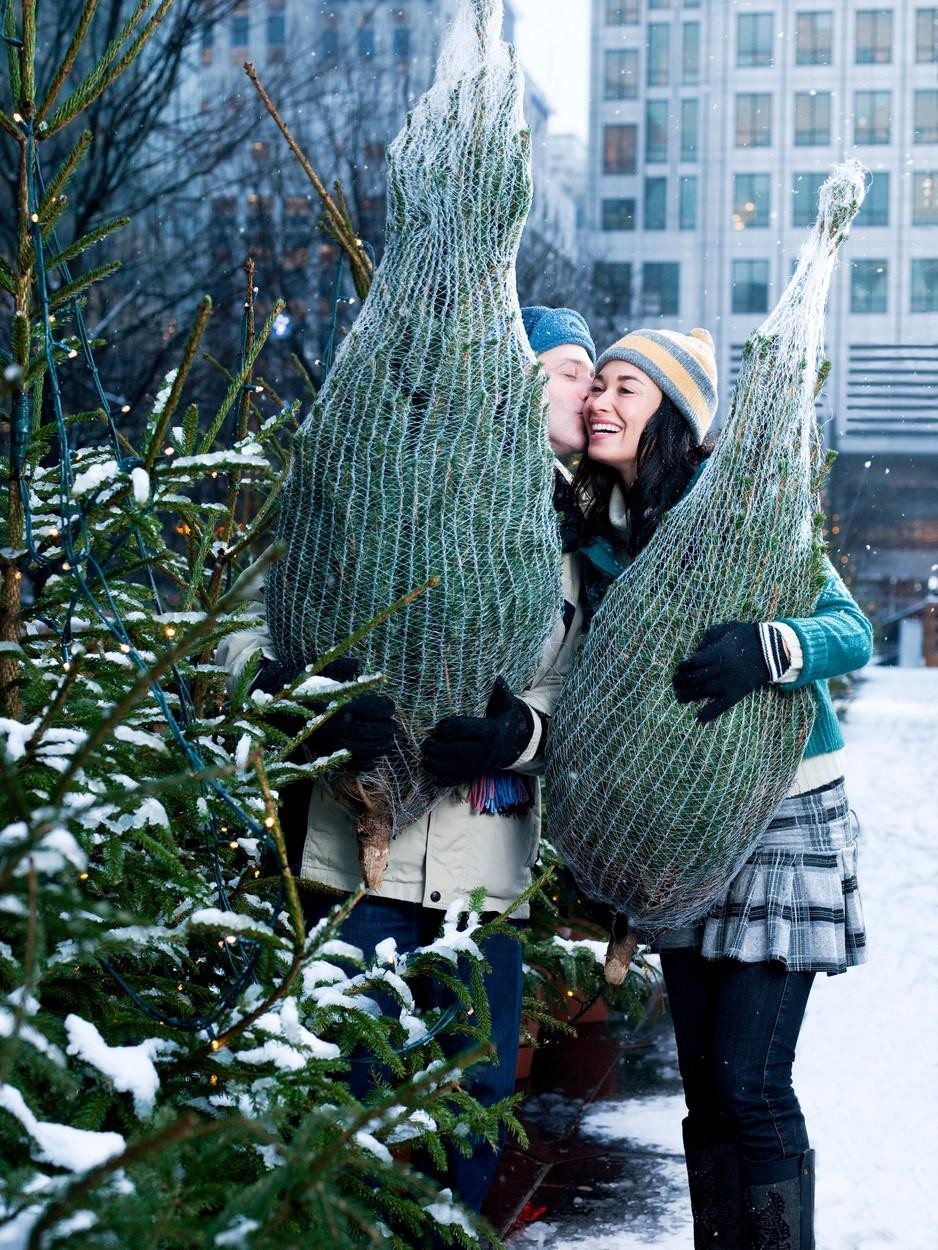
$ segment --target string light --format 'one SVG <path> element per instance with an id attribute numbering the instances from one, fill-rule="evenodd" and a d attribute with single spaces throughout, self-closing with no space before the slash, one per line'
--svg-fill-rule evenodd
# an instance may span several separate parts
<path id="1" fill-rule="evenodd" d="M 130 653 L 131 647 L 126 643 L 121 643 L 119 648 L 122 653 L 126 654 Z"/>
<path id="2" fill-rule="evenodd" d="M 174 453 L 174 448 L 168 445 L 164 450 L 164 456 L 171 457 Z"/>
<path id="3" fill-rule="evenodd" d="M 269 816 L 265 818 L 264 823 L 265 827 L 270 828 L 274 827 L 275 821 L 274 816 Z"/>
<path id="4" fill-rule="evenodd" d="M 167 626 L 164 631 L 166 637 L 171 639 L 175 637 L 176 633 L 176 629 L 172 626 Z"/>
<path id="5" fill-rule="evenodd" d="M 86 871 L 79 874 L 79 880 L 83 881 L 89 879 L 89 873 Z"/>

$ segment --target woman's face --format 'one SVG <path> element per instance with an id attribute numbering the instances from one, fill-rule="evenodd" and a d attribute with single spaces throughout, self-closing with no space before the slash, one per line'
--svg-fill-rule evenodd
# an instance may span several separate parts
<path id="1" fill-rule="evenodd" d="M 662 402 L 662 391 L 648 375 L 631 363 L 611 360 L 594 379 L 585 409 L 585 419 L 588 437 L 587 455 L 592 461 L 605 464 L 619 471 L 626 483 L 630 485 L 635 479 L 639 441 L 643 430 Z"/>

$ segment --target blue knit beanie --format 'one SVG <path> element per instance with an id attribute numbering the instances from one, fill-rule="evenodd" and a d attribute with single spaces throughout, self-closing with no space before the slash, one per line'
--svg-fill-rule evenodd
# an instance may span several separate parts
<path id="1" fill-rule="evenodd" d="M 568 344 L 578 345 L 584 348 L 593 362 L 596 357 L 596 349 L 587 322 L 577 311 L 567 308 L 551 308 L 544 306 L 529 306 L 521 310 L 524 327 L 533 351 L 537 356 L 557 346 Z"/>

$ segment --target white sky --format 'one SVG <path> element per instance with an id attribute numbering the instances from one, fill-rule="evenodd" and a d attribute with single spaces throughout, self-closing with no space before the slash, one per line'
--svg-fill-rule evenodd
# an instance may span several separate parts
<path id="1" fill-rule="evenodd" d="M 517 17 L 516 38 L 520 58 L 554 109 L 550 124 L 552 133 L 578 133 L 585 141 L 588 127 L 590 0 L 512 0 Z"/>

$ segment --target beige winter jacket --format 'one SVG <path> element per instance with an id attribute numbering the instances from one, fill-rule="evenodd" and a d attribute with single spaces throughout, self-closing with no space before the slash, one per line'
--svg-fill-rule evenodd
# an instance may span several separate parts
<path id="1" fill-rule="evenodd" d="M 486 910 L 503 911 L 528 887 L 538 852 L 541 811 L 536 785 L 534 806 L 522 815 L 485 815 L 474 812 L 466 799 L 467 787 L 449 792 L 430 813 L 399 834 L 392 844 L 389 867 L 379 895 L 442 910 L 455 898 L 464 897 L 473 889 L 484 884 L 487 894 Z M 301 871 L 302 880 L 345 893 L 357 890 L 361 884 L 354 820 L 323 786 L 315 787 L 312 794 Z M 564 610 L 547 643 L 540 668 L 529 689 L 520 695 L 533 710 L 551 716 L 583 630 L 579 559 L 576 553 L 563 556 Z M 251 656 L 259 650 L 268 658 L 276 658 L 266 624 L 228 636 L 219 647 L 215 660 L 236 679 Z M 531 775 L 541 771 L 542 757 L 540 745 L 532 757 L 515 764 L 513 770 Z M 263 612 L 263 585 L 258 584 L 251 597 L 252 606 Z M 528 912 L 521 907 L 514 915 L 523 920 Z"/>

